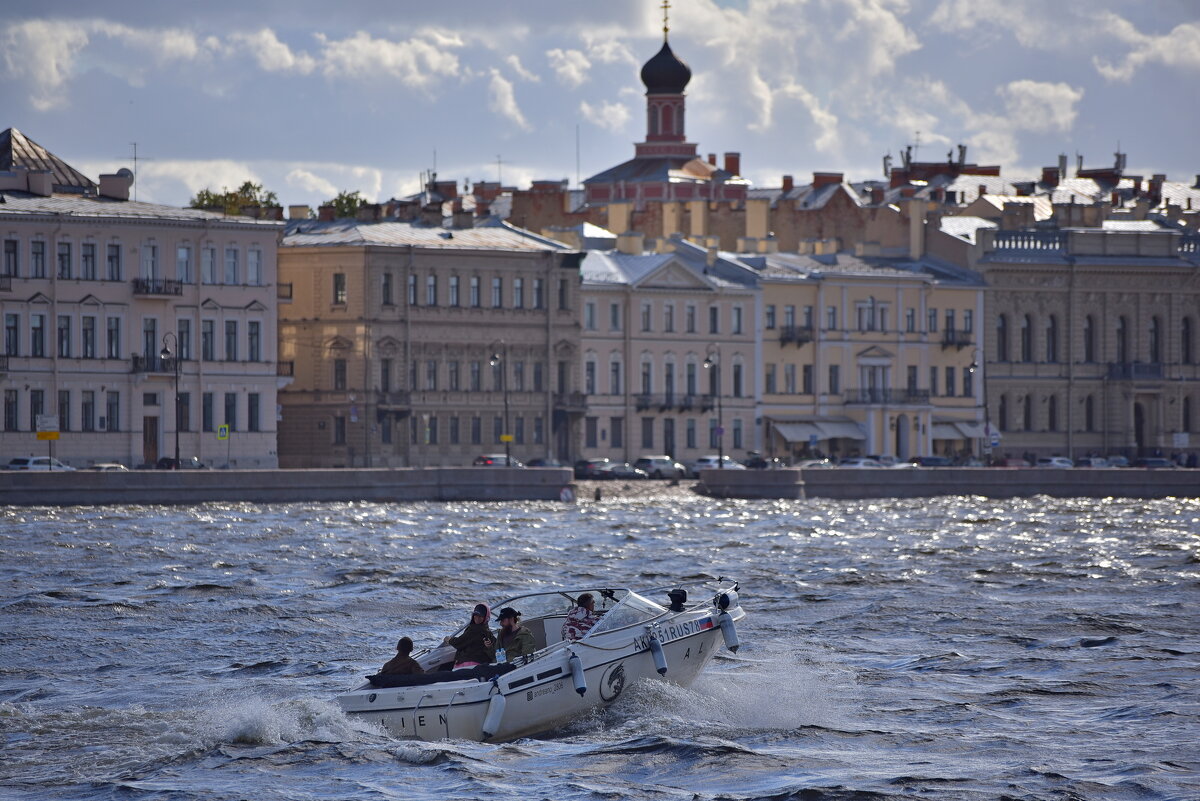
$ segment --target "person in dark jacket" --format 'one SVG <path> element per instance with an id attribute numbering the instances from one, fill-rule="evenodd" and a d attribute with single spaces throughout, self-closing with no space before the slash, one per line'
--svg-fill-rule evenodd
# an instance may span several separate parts
<path id="1" fill-rule="evenodd" d="M 492 663 L 495 659 L 495 638 L 488 625 L 490 611 L 487 605 L 480 603 L 475 606 L 469 623 L 459 636 L 445 638 L 444 643 L 452 646 L 456 649 L 454 669 L 468 668 Z"/>
<path id="2" fill-rule="evenodd" d="M 505 661 L 511 663 L 522 657 L 532 654 L 536 648 L 533 633 L 526 627 L 519 624 L 520 613 L 510 607 L 505 607 L 499 612 L 498 619 L 501 627 L 497 639 L 498 648 L 503 649 L 505 654 Z"/>
<path id="3" fill-rule="evenodd" d="M 419 675 L 424 672 L 419 663 L 410 656 L 414 646 L 412 640 L 408 637 L 402 637 L 397 644 L 397 655 L 385 664 L 380 670 L 379 674 L 408 675 Z"/>

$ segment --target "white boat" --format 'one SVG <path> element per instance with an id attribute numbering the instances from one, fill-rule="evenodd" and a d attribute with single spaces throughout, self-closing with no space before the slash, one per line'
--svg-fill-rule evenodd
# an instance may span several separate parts
<path id="1" fill-rule="evenodd" d="M 735 624 L 745 617 L 738 598 L 736 582 L 721 580 L 691 587 L 670 589 L 666 606 L 628 589 L 576 587 L 516 596 L 492 608 L 515 607 L 522 615 L 521 624 L 532 630 L 538 650 L 514 664 L 487 665 L 450 671 L 455 649 L 443 645 L 412 654 L 426 672 L 420 676 L 371 676 L 363 685 L 336 697 L 344 712 L 379 722 L 396 737 L 426 740 L 456 739 L 498 742 L 541 733 L 567 722 L 594 707 L 611 704 L 638 679 L 663 679 L 686 687 L 693 682 L 721 645 L 735 652 L 739 646 Z M 591 592 L 601 618 L 583 638 L 572 641 L 561 640 L 562 625 L 579 594 Z M 704 600 L 688 602 L 688 588 Z"/>

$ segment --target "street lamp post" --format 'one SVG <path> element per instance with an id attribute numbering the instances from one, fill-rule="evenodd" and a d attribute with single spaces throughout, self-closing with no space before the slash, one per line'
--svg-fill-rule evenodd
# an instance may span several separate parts
<path id="1" fill-rule="evenodd" d="M 980 371 L 981 366 L 978 361 L 979 350 L 977 347 L 974 353 L 972 362 L 967 368 L 969 372 L 973 377 L 979 374 L 979 388 L 983 401 L 983 406 L 985 417 L 984 455 L 988 457 L 987 461 L 990 463 L 990 458 L 992 449 L 991 440 L 991 432 L 989 408 L 984 376 Z"/>
<path id="2" fill-rule="evenodd" d="M 178 354 L 179 344 L 176 334 L 172 332 L 166 332 L 163 337 L 163 347 L 158 355 L 164 367 L 168 359 L 172 360 L 174 379 L 174 405 L 175 415 L 174 460 L 174 469 L 180 469 L 180 397 L 179 393 L 180 361 Z M 168 339 L 174 343 L 176 353 L 173 355 L 172 351 L 168 344 Z"/>
<path id="3" fill-rule="evenodd" d="M 509 432 L 509 400 L 507 380 L 507 356 L 508 350 L 505 342 L 493 343 L 493 348 L 498 344 L 502 350 L 503 356 L 500 350 L 494 350 L 488 363 L 494 368 L 500 366 L 500 381 L 503 398 L 503 430 L 502 437 L 505 447 L 505 467 L 511 467 L 511 444 L 512 438 Z"/>
<path id="4" fill-rule="evenodd" d="M 718 469 L 724 469 L 723 430 L 723 415 L 721 386 L 719 346 L 715 343 L 710 343 L 706 350 L 706 358 L 704 362 L 704 368 L 712 370 L 712 385 L 715 391 L 717 406 L 717 426 L 716 430 L 718 449 Z"/>

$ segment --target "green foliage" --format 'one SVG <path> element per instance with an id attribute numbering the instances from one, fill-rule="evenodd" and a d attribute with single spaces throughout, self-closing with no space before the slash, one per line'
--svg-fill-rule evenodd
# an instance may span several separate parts
<path id="1" fill-rule="evenodd" d="M 228 216 L 240 214 L 242 208 L 254 206 L 273 207 L 279 205 L 276 192 L 264 190 L 263 186 L 247 180 L 237 190 L 230 190 L 224 186 L 219 194 L 206 188 L 197 192 L 188 205 L 192 208 L 204 208 L 221 207 Z"/>
<path id="2" fill-rule="evenodd" d="M 324 201 L 323 206 L 333 206 L 337 217 L 341 218 L 346 217 L 354 217 L 360 207 L 367 202 L 365 198 L 361 196 L 359 191 L 350 192 L 346 191 L 342 191 L 335 198 Z"/>

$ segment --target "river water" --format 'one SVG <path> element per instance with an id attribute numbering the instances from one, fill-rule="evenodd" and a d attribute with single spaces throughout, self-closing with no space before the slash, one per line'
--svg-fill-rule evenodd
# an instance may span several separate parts
<path id="1" fill-rule="evenodd" d="M 1200 799 L 1200 501 L 941 498 L 893 501 L 719 501 L 663 486 L 576 504 L 216 504 L 176 507 L 7 508 L 0 519 L 0 798 L 61 799 L 792 799 Z M 330 699 L 389 658 L 401 633 L 427 643 L 462 621 L 470 605 L 561 582 L 655 587 L 716 576 L 737 577 L 747 613 L 737 656 L 723 651 L 693 688 L 648 681 L 625 692 L 616 706 L 546 736 L 504 744 L 404 742 L 342 714 Z"/>

